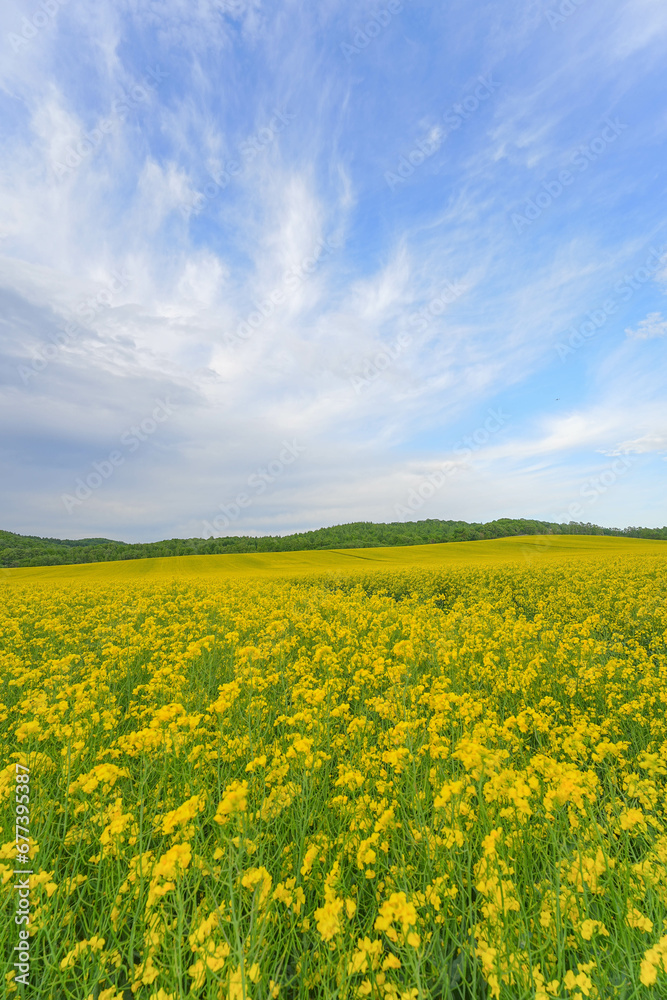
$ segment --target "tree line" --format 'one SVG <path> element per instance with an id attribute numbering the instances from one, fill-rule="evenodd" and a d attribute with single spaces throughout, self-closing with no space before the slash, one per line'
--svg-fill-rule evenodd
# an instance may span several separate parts
<path id="1" fill-rule="evenodd" d="M 213 538 L 179 538 L 149 543 L 126 543 L 103 538 L 87 538 L 76 540 L 45 538 L 0 531 L 0 566 L 6 568 L 91 563 L 120 560 L 191 555 L 297 551 L 412 545 L 490 539 L 520 535 L 556 534 L 606 535 L 667 540 L 667 527 L 651 529 L 638 527 L 608 528 L 581 522 L 558 523 L 526 519 L 501 518 L 485 523 L 430 519 L 418 521 L 385 523 L 358 522 L 280 536 L 232 536 Z"/>

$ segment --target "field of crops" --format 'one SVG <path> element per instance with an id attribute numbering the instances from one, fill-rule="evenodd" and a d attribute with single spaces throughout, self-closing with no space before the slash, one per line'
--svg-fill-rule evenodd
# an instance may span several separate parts
<path id="1" fill-rule="evenodd" d="M 43 1000 L 256 1000 L 309 998 L 561 1000 L 667 998 L 667 543 L 567 536 L 381 550 L 161 560 L 7 572 L 0 580 L 0 790 L 3 830 L 0 864 L 7 994 Z M 18 956 L 29 957 L 29 987 L 16 984 Z"/>

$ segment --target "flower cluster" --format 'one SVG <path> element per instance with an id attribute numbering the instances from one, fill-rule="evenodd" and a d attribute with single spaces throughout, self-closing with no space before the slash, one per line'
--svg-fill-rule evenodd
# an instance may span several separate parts
<path id="1" fill-rule="evenodd" d="M 0 800 L 11 814 L 15 762 L 31 767 L 30 955 L 42 978 L 30 987 L 35 1000 L 74 996 L 94 1000 L 216 1000 L 330 997 L 378 1000 L 487 995 L 495 1000 L 604 1000 L 643 988 L 648 996 L 667 996 L 667 572 L 661 548 L 621 557 L 575 545 L 567 559 L 552 556 L 525 568 L 508 560 L 424 570 L 417 550 L 402 571 L 296 577 L 188 575 L 187 566 L 140 580 L 126 564 L 23 583 L 19 577 L 4 580 L 0 613 Z M 0 863 L 7 955 L 12 952 L 15 841 L 6 833 Z M 3 986 L 7 997 L 18 992 L 10 971 Z"/>

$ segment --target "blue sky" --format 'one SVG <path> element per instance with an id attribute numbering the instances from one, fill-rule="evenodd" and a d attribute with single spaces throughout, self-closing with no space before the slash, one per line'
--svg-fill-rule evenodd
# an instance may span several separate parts
<path id="1" fill-rule="evenodd" d="M 538 518 L 618 526 L 666 524 L 667 249 L 665 52 L 667 9 L 660 0 L 576 0 L 430 4 L 416 0 L 268 4 L 258 0 L 157 0 L 147 3 L 6 0 L 1 17 L 0 358 L 3 501 L 0 527 L 23 533 L 74 538 L 99 535 L 133 541 L 218 534 L 282 533 L 357 520 Z"/>

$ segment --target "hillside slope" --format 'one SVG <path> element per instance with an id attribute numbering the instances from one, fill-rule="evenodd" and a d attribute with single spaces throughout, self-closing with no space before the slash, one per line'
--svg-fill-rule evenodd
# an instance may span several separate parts
<path id="1" fill-rule="evenodd" d="M 562 524 L 529 519 L 503 518 L 486 523 L 470 523 L 462 521 L 429 519 L 420 521 L 384 523 L 358 522 L 281 536 L 233 536 L 205 539 L 195 538 L 131 544 L 104 538 L 88 538 L 73 540 L 26 536 L 0 530 L 0 567 L 8 568 L 65 565 L 176 556 L 257 553 L 405 546 L 447 542 L 475 541 L 521 535 L 559 534 L 602 535 L 667 540 L 667 526 L 660 529 L 635 528 L 615 529 L 577 522 Z"/>

